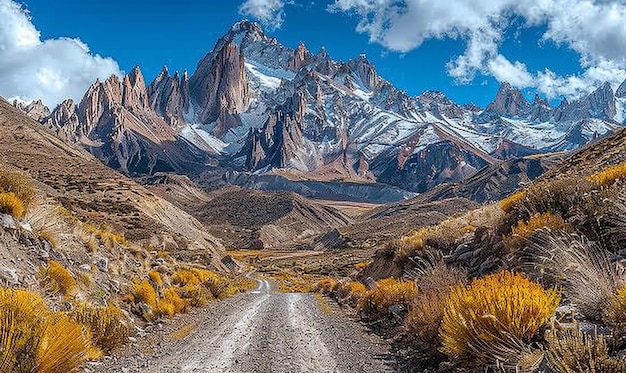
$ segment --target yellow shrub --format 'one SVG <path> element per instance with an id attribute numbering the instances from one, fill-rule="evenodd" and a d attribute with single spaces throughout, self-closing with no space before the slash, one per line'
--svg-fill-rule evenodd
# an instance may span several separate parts
<path id="1" fill-rule="evenodd" d="M 181 268 L 176 270 L 174 274 L 171 278 L 172 283 L 181 286 L 194 285 L 198 285 L 202 283 L 202 282 L 196 275 L 193 271 L 186 269 Z M 197 272 L 203 274 L 205 272 Z"/>
<path id="2" fill-rule="evenodd" d="M 203 286 L 199 285 L 186 285 L 178 289 L 178 292 L 181 297 L 189 302 L 190 306 L 199 307 L 207 305 L 210 301 L 214 299 L 212 294 L 209 289 Z"/>
<path id="3" fill-rule="evenodd" d="M 339 289 L 339 293 L 340 301 L 345 303 L 355 308 L 359 303 L 365 296 L 367 292 L 367 287 L 363 283 L 356 281 L 352 281 L 340 285 Z"/>
<path id="4" fill-rule="evenodd" d="M 527 191 L 519 191 L 514 193 L 500 201 L 500 208 L 506 213 L 508 213 L 512 211 L 514 206 L 520 201 L 527 197 Z"/>
<path id="5" fill-rule="evenodd" d="M 131 328 L 126 317 L 119 308 L 113 305 L 109 305 L 105 307 L 94 307 L 84 304 L 82 304 L 75 307 L 69 314 L 70 318 L 84 325 L 90 330 L 93 343 L 103 351 L 108 352 L 124 344 L 128 339 L 131 333 Z"/>
<path id="6" fill-rule="evenodd" d="M 58 242 L 57 238 L 53 232 L 46 230 L 42 230 L 44 231 L 39 232 L 39 238 L 48 242 L 52 248 L 57 248 L 58 246 Z"/>
<path id="7" fill-rule="evenodd" d="M 154 310 L 156 307 L 157 299 L 157 295 L 155 290 L 147 279 L 144 279 L 140 281 L 134 281 L 132 285 L 132 291 L 134 298 L 135 302 L 142 302 L 150 306 Z"/>
<path id="8" fill-rule="evenodd" d="M 618 289 L 617 289 L 616 293 L 612 296 L 608 305 L 604 311 L 603 319 L 606 323 L 620 332 L 626 332 L 626 285 L 625 285 Z"/>
<path id="9" fill-rule="evenodd" d="M 366 268 L 370 263 L 369 261 L 362 261 L 364 262 L 360 262 L 354 265 L 354 268 L 358 271 L 360 271 Z"/>
<path id="10" fill-rule="evenodd" d="M 171 317 L 176 314 L 181 313 L 185 311 L 187 307 L 187 302 L 181 298 L 177 292 L 175 288 L 168 288 L 163 291 L 164 297 L 157 300 L 156 311 L 157 315 L 166 315 Z"/>
<path id="11" fill-rule="evenodd" d="M 43 286 L 49 291 L 54 294 L 61 294 L 65 296 L 72 296 L 76 294 L 77 286 L 76 281 L 70 272 L 66 268 L 56 261 L 50 260 L 47 266 L 43 270 Z"/>
<path id="12" fill-rule="evenodd" d="M 149 278 L 157 285 L 163 285 L 163 280 L 161 274 L 157 271 L 153 270 L 148 273 Z"/>
<path id="13" fill-rule="evenodd" d="M 512 233 L 523 238 L 528 238 L 537 230 L 543 228 L 547 228 L 554 231 L 569 231 L 571 226 L 561 217 L 548 212 L 539 214 L 532 215 L 527 224 L 524 220 L 518 222 L 517 226 L 513 227 Z"/>
<path id="14" fill-rule="evenodd" d="M 6 193 L 0 192 L 0 213 L 7 214 L 17 218 L 21 218 L 24 217 L 26 209 L 23 202 L 12 192 Z"/>
<path id="15" fill-rule="evenodd" d="M 492 364 L 509 361 L 516 358 L 528 348 L 527 344 L 542 326 L 553 316 L 561 298 L 555 290 L 545 290 L 540 285 L 529 280 L 522 275 L 504 271 L 475 280 L 468 286 L 459 286 L 452 288 L 445 305 L 440 335 L 442 343 L 441 351 L 454 360 L 477 364 Z"/>
<path id="16" fill-rule="evenodd" d="M 20 373 L 41 372 L 71 372 L 84 363 L 90 346 L 81 326 L 73 322 L 61 313 L 52 312 L 38 295 L 22 290 L 14 290 L 0 289 L 0 372 L 15 372 Z"/>
<path id="17" fill-rule="evenodd" d="M 5 193 L 12 193 L 26 206 L 34 201 L 36 194 L 31 182 L 21 173 L 2 170 L 0 173 L 0 192 Z"/>
<path id="18" fill-rule="evenodd" d="M 618 180 L 623 180 L 626 176 L 626 162 L 610 167 L 602 171 L 595 173 L 588 177 L 588 181 L 596 184 L 602 186 L 608 186 L 614 184 Z"/>
<path id="19" fill-rule="evenodd" d="M 336 279 L 329 277 L 325 277 L 318 281 L 318 282 L 315 286 L 315 291 L 318 291 L 324 294 L 326 294 L 330 293 L 336 288 L 339 283 Z"/>
<path id="20" fill-rule="evenodd" d="M 390 306 L 400 304 L 407 306 L 417 296 L 417 287 L 415 281 L 399 280 L 392 278 L 389 278 L 376 281 L 377 286 L 366 293 L 359 303 L 359 308 L 369 313 L 386 314 Z"/>

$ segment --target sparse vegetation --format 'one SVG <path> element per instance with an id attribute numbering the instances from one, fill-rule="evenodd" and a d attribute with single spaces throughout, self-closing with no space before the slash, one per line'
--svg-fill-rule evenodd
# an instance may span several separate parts
<path id="1" fill-rule="evenodd" d="M 533 239 L 529 258 L 538 272 L 558 283 L 569 300 L 575 304 L 580 312 L 591 320 L 601 320 L 603 312 L 609 304 L 612 297 L 622 282 L 618 268 L 610 262 L 607 252 L 596 243 L 591 243 L 583 236 L 561 232 L 544 231 Z"/>
<path id="2" fill-rule="evenodd" d="M 131 334 L 131 329 L 130 322 L 123 313 L 120 308 L 111 304 L 104 307 L 96 307 L 85 304 L 79 304 L 72 309 L 69 313 L 69 317 L 77 322 L 86 326 L 90 331 L 94 345 L 103 351 L 108 352 L 124 344 L 128 339 Z"/>
<path id="3" fill-rule="evenodd" d="M 86 361 L 91 345 L 81 326 L 73 321 L 62 313 L 51 311 L 39 296 L 24 290 L 18 290 L 0 289 L 0 345 L 0 371 L 7 372 L 27 373 L 34 372 L 44 373 L 57 372 L 73 372 Z"/>
<path id="4" fill-rule="evenodd" d="M 360 301 L 358 307 L 364 311 L 371 314 L 388 314 L 390 306 L 397 305 L 401 305 L 407 308 L 417 294 L 417 287 L 415 281 L 409 280 L 390 278 L 376 281 L 376 287 L 368 291 Z"/>
<path id="5" fill-rule="evenodd" d="M 519 191 L 512 194 L 504 199 L 500 201 L 500 208 L 506 213 L 510 213 L 513 209 L 514 206 L 525 198 L 526 198 L 527 194 L 525 191 Z"/>
<path id="6" fill-rule="evenodd" d="M 26 212 L 26 208 L 34 201 L 36 194 L 31 182 L 23 175 L 17 172 L 5 170 L 0 170 L 0 212 L 9 214 L 15 217 L 22 218 Z"/>
<path id="7" fill-rule="evenodd" d="M 619 180 L 623 180 L 626 176 L 626 162 L 624 162 L 601 171 L 593 174 L 588 177 L 589 181 L 596 184 L 600 186 L 609 186 L 613 184 Z"/>
<path id="8" fill-rule="evenodd" d="M 445 305 L 440 335 L 442 343 L 441 351 L 447 355 L 454 361 L 478 365 L 507 363 L 515 365 L 521 357 L 532 352 L 529 343 L 554 314 L 561 298 L 555 290 L 546 290 L 540 285 L 529 280 L 522 275 L 504 271 L 474 281 L 468 286 L 461 285 L 452 288 Z"/>
<path id="9" fill-rule="evenodd" d="M 64 296 L 71 297 L 75 295 L 77 290 L 77 284 L 75 279 L 71 273 L 62 265 L 54 260 L 50 260 L 46 267 L 42 268 L 42 283 L 43 287 L 53 294 L 60 294 Z"/>
<path id="10" fill-rule="evenodd" d="M 547 355 L 550 365 L 555 372 L 560 373 L 620 373 L 626 371 L 626 359 L 617 357 L 613 357 L 609 356 L 609 350 L 606 338 L 602 335 L 595 335 L 585 334 L 577 328 L 573 329 L 569 329 L 559 332 L 554 331 L 547 334 L 547 340 L 549 344 Z"/>

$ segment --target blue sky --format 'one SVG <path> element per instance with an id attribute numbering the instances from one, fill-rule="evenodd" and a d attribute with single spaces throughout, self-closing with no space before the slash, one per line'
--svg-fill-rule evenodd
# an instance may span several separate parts
<path id="1" fill-rule="evenodd" d="M 528 0 L 521 5 L 512 0 L 341 0 L 327 1 L 240 0 L 236 1 L 158 0 L 118 0 L 96 1 L 74 0 L 22 0 L 18 3 L 30 12 L 30 20 L 14 0 L 0 0 L 0 19 L 10 20 L 0 27 L 0 95 L 28 99 L 42 96 L 48 105 L 65 95 L 78 99 L 90 81 L 117 71 L 129 71 L 136 65 L 140 65 L 148 81 L 152 80 L 165 64 L 173 71 L 186 69 L 193 73 L 197 63 L 234 22 L 246 18 L 260 21 L 268 34 L 288 46 L 295 47 L 301 40 L 315 54 L 323 45 L 334 59 L 345 60 L 364 54 L 376 65 L 379 74 L 410 94 L 416 95 L 428 89 L 442 91 L 459 103 L 473 102 L 484 107 L 492 100 L 501 81 L 509 81 L 530 96 L 537 92 L 554 100 L 581 95 L 608 79 L 615 87 L 626 78 L 626 6 L 620 1 L 555 0 L 551 2 Z M 588 26 L 601 23 L 603 29 Z M 14 56 L 23 56 L 18 64 Z"/>

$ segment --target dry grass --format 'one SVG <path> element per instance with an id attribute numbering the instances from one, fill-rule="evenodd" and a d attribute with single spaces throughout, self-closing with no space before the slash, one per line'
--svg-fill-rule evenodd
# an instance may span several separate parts
<path id="1" fill-rule="evenodd" d="M 152 282 L 159 286 L 162 286 L 163 284 L 163 280 L 161 275 L 158 271 L 152 270 L 147 274 Z"/>
<path id="2" fill-rule="evenodd" d="M 332 309 L 331 308 L 324 298 L 321 293 L 315 293 L 314 296 L 316 300 L 318 307 L 323 313 L 328 314 L 332 313 Z"/>
<path id="3" fill-rule="evenodd" d="M 413 301 L 417 294 L 417 287 L 415 281 L 391 278 L 376 281 L 377 286 L 366 293 L 357 306 L 362 310 L 368 313 L 381 315 L 389 313 L 389 308 L 394 305 L 402 305 L 406 307 Z"/>
<path id="4" fill-rule="evenodd" d="M 154 288 L 147 279 L 139 280 L 135 280 L 132 285 L 132 292 L 133 298 L 135 302 L 142 302 L 150 306 L 153 310 L 156 309 L 157 297 L 156 292 Z"/>
<path id="5" fill-rule="evenodd" d="M 70 297 L 75 295 L 77 290 L 77 285 L 76 281 L 70 272 L 66 268 L 56 261 L 50 260 L 46 267 L 42 268 L 42 285 L 45 289 L 53 294 L 59 294 Z"/>
<path id="6" fill-rule="evenodd" d="M 589 242 L 585 237 L 574 234 L 562 232 L 558 233 L 545 230 L 536 235 L 532 240 L 529 258 L 534 264 L 536 270 L 559 284 L 567 298 L 576 305 L 578 310 L 591 320 L 601 320 L 603 311 L 609 305 L 611 298 L 623 281 L 616 266 L 610 262 L 608 254 L 599 244 Z"/>
<path id="7" fill-rule="evenodd" d="M 619 180 L 623 180 L 626 176 L 626 162 L 613 166 L 599 172 L 593 174 L 588 177 L 587 180 L 600 186 L 609 186 L 613 184 Z"/>
<path id="8" fill-rule="evenodd" d="M 443 261 L 439 261 L 431 265 L 426 267 L 417 272 L 415 278 L 418 288 L 418 294 L 415 299 L 411 302 L 405 322 L 405 328 L 418 343 L 431 349 L 435 349 L 440 345 L 439 334 L 439 330 L 443 319 L 445 304 L 451 289 L 455 286 L 465 284 L 466 280 L 466 273 L 461 270 L 449 267 Z"/>
<path id="9" fill-rule="evenodd" d="M 82 228 L 87 232 L 94 235 L 103 245 L 110 248 L 116 245 L 123 245 L 127 244 L 127 240 L 122 234 L 114 233 L 108 228 L 104 226 L 97 226 L 87 223 L 83 223 Z"/>
<path id="10" fill-rule="evenodd" d="M 516 205 L 521 201 L 526 198 L 527 194 L 527 192 L 523 191 L 519 191 L 514 193 L 500 201 L 500 208 L 506 213 L 508 213 L 512 211 L 515 205 Z"/>
<path id="11" fill-rule="evenodd" d="M 188 306 L 188 302 L 181 298 L 175 288 L 168 288 L 163 290 L 163 297 L 157 300 L 156 311 L 157 316 L 167 316 L 171 317 L 176 314 L 185 312 Z"/>
<path id="12" fill-rule="evenodd" d="M 108 352 L 124 344 L 128 339 L 131 334 L 131 330 L 130 322 L 123 313 L 120 308 L 113 305 L 109 305 L 105 307 L 95 307 L 85 304 L 81 304 L 73 308 L 68 316 L 77 322 L 86 326 L 91 333 L 93 343 L 103 351 Z"/>
<path id="13" fill-rule="evenodd" d="M 408 258 L 418 254 L 423 250 L 431 248 L 448 252 L 455 248 L 457 240 L 468 233 L 473 232 L 477 227 L 490 226 L 495 226 L 502 218 L 503 212 L 497 204 L 490 204 L 468 212 L 459 216 L 452 217 L 445 220 L 436 225 L 427 227 L 423 227 L 403 238 L 398 246 L 399 247 L 397 255 L 400 261 L 403 262 Z"/>
<path id="14" fill-rule="evenodd" d="M 529 239 L 539 230 L 546 229 L 553 231 L 573 232 L 574 230 L 572 226 L 565 221 L 562 217 L 549 212 L 533 214 L 527 221 L 522 220 L 518 221 L 517 225 L 513 227 L 511 236 L 505 237 L 503 241 L 508 252 L 512 253 L 522 248 L 529 243 Z"/>
<path id="15" fill-rule="evenodd" d="M 57 236 L 52 232 L 47 230 L 43 230 L 39 232 L 39 239 L 44 240 L 49 243 L 52 248 L 58 248 L 59 245 Z"/>
<path id="16" fill-rule="evenodd" d="M 324 277 L 318 281 L 314 287 L 314 291 L 323 293 L 324 294 L 330 294 L 330 293 L 335 291 L 339 285 L 339 281 L 331 277 Z"/>
<path id="17" fill-rule="evenodd" d="M 621 334 L 626 332 L 626 284 L 618 289 L 611 297 L 608 305 L 604 311 L 602 319 L 606 324 L 610 326 L 616 331 Z"/>
<path id="18" fill-rule="evenodd" d="M 546 290 L 540 285 L 529 280 L 522 275 L 505 271 L 474 280 L 469 286 L 457 286 L 451 289 L 445 308 L 440 333 L 442 344 L 441 351 L 450 357 L 453 361 L 479 365 L 492 364 L 516 364 L 521 357 L 533 353 L 528 343 L 549 320 L 553 316 L 561 298 L 555 290 Z"/>
<path id="19" fill-rule="evenodd" d="M 35 372 L 73 372 L 86 361 L 90 344 L 81 326 L 62 314 L 53 312 L 47 307 L 41 298 L 34 294 L 23 290 L 14 290 L 0 289 L 0 372 L 28 373 Z"/>
<path id="20" fill-rule="evenodd" d="M 175 341 L 179 341 L 184 339 L 188 336 L 195 330 L 197 329 L 198 325 L 196 322 L 194 322 L 183 326 L 177 330 L 173 332 L 170 336 L 171 339 Z"/>
<path id="21" fill-rule="evenodd" d="M 7 214 L 12 216 L 16 218 L 23 218 L 26 212 L 26 208 L 23 202 L 17 197 L 15 193 L 11 192 L 7 193 L 0 192 L 0 213 Z"/>
<path id="22" fill-rule="evenodd" d="M 546 339 L 549 343 L 547 354 L 548 360 L 552 369 L 558 373 L 621 373 L 626 371 L 626 361 L 623 356 L 621 358 L 609 356 L 607 343 L 605 337 L 601 335 L 590 335 L 582 333 L 579 329 L 568 329 L 561 332 L 555 332 L 547 333 Z"/>

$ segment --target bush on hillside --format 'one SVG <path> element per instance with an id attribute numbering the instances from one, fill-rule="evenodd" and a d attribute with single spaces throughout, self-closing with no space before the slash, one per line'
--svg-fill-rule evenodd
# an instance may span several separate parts
<path id="1" fill-rule="evenodd" d="M 461 285 L 452 288 L 445 305 L 440 335 L 442 344 L 441 351 L 450 357 L 453 361 L 479 365 L 494 364 L 517 364 L 520 358 L 533 352 L 529 345 L 531 341 L 554 314 L 561 298 L 555 290 L 546 290 L 540 285 L 529 280 L 524 275 L 503 271 L 473 281 L 469 286 Z"/>

